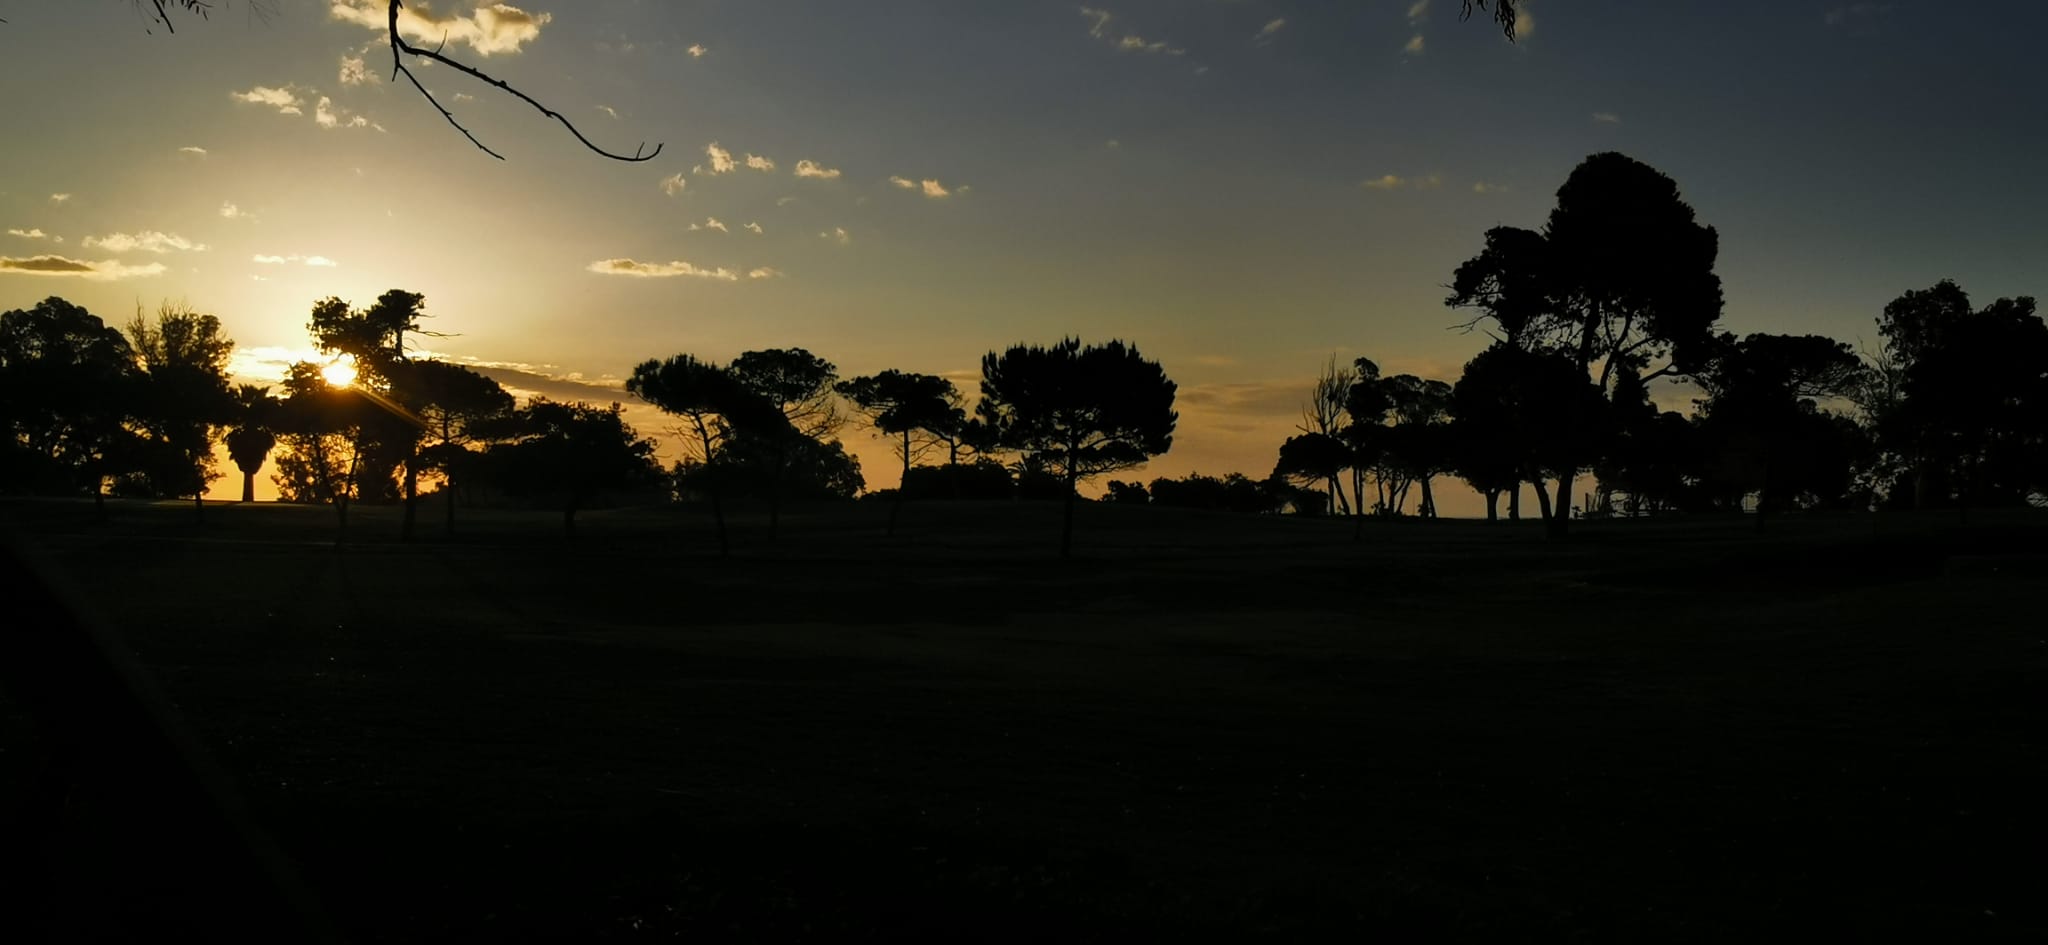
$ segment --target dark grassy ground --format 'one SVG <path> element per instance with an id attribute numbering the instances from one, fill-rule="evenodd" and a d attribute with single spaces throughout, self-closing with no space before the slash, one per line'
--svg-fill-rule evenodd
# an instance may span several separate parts
<path id="1" fill-rule="evenodd" d="M 1746 521 L 1594 523 L 1558 547 L 1530 528 L 1464 523 L 1372 523 L 1356 545 L 1346 523 L 1238 518 L 1103 506 L 1083 508 L 1076 561 L 1055 561 L 1056 506 L 911 505 L 898 538 L 878 534 L 885 507 L 791 515 L 775 544 L 750 520 L 733 560 L 713 558 L 706 521 L 680 514 L 590 514 L 571 544 L 545 515 L 475 517 L 459 540 L 396 545 L 389 510 L 363 511 L 339 554 L 325 510 L 217 507 L 194 529 L 189 508 L 116 505 L 112 523 L 92 524 L 89 506 L 11 505 L 6 512 L 116 626 L 350 939 L 368 941 L 569 939 L 1128 941 L 1145 932 L 1218 940 L 1724 941 L 1735 939 L 2039 940 L 2048 933 L 2048 626 L 2040 519 L 1787 518 L 1759 537 Z M 4 730 L 9 797 L 24 797 L 37 756 L 19 712 Z"/>

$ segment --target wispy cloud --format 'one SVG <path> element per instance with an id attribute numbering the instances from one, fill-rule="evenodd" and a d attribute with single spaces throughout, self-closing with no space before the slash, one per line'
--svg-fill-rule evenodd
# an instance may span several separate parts
<path id="1" fill-rule="evenodd" d="M 939 199 L 951 196 L 953 192 L 936 179 L 913 180 L 899 176 L 891 176 L 888 182 L 901 189 L 920 191 L 926 198 Z M 960 190 L 968 189 L 961 186 Z"/>
<path id="2" fill-rule="evenodd" d="M 1176 47 L 1163 40 L 1149 41 L 1140 36 L 1126 34 L 1118 40 L 1117 47 L 1120 51 L 1175 56 L 1185 55 L 1185 48 Z"/>
<path id="3" fill-rule="evenodd" d="M 315 112 L 315 121 L 320 127 L 330 129 L 345 127 L 350 128 L 360 128 L 371 127 L 372 123 L 363 116 L 350 113 L 336 106 L 328 96 L 321 96 L 316 103 Z"/>
<path id="4" fill-rule="evenodd" d="M 1472 184 L 1472 192 L 1479 194 L 1507 193 L 1510 189 L 1507 185 L 1497 184 L 1482 181 Z"/>
<path id="5" fill-rule="evenodd" d="M 1387 174 L 1380 177 L 1367 180 L 1362 183 L 1365 188 L 1379 190 L 1389 190 L 1408 189 L 1421 190 L 1434 189 L 1441 186 L 1442 180 L 1440 175 L 1433 174 L 1416 178 L 1409 178 L 1391 174 Z"/>
<path id="6" fill-rule="evenodd" d="M 727 225 L 714 217 L 708 217 L 703 224 L 693 223 L 689 224 L 688 230 L 692 231 L 713 230 L 720 232 L 729 232 Z"/>
<path id="7" fill-rule="evenodd" d="M 115 233 L 102 237 L 86 237 L 81 245 L 86 248 L 99 248 L 110 252 L 123 253 L 138 250 L 159 254 L 176 251 L 199 252 L 207 251 L 208 247 L 175 234 L 147 230 L 133 234 Z"/>
<path id="8" fill-rule="evenodd" d="M 200 157 L 205 157 L 210 153 L 206 148 L 194 146 L 186 146 L 178 149 L 178 153 Z"/>
<path id="9" fill-rule="evenodd" d="M 362 55 L 342 54 L 338 72 L 338 81 L 344 86 L 351 86 L 369 83 L 372 79 L 365 59 Z"/>
<path id="10" fill-rule="evenodd" d="M 1114 16 L 1105 10 L 1083 6 L 1078 9 L 1088 24 L 1088 34 L 1091 38 L 1111 44 L 1120 51 L 1173 56 L 1183 56 L 1187 51 L 1162 40 L 1147 40 L 1138 35 L 1130 33 L 1118 34 L 1110 28 Z"/>
<path id="11" fill-rule="evenodd" d="M 686 261 L 656 262 L 644 262 L 628 258 L 615 258 L 593 262 L 586 267 L 588 271 L 601 274 L 646 278 L 663 278 L 686 277 L 708 279 L 720 281 L 736 281 L 740 277 L 734 270 L 723 267 L 712 269 L 703 268 Z"/>
<path id="12" fill-rule="evenodd" d="M 709 161 L 709 173 L 716 175 L 730 172 L 735 169 L 736 163 L 728 150 L 724 149 L 715 141 L 706 146 L 705 152 Z"/>
<path id="13" fill-rule="evenodd" d="M 0 256 L 0 274 L 17 274 L 33 276 L 81 278 L 92 281 L 109 281 L 157 276 L 167 270 L 161 262 L 134 267 L 114 260 L 94 261 L 81 260 L 55 255 L 38 255 L 24 258 Z"/>
<path id="14" fill-rule="evenodd" d="M 74 196 L 70 193 L 54 193 L 49 197 L 52 204 L 62 204 L 68 202 Z"/>
<path id="15" fill-rule="evenodd" d="M 1099 39 L 1107 38 L 1109 24 L 1113 17 L 1109 11 L 1082 6 L 1078 9 L 1082 16 L 1089 21 L 1088 33 L 1091 37 Z"/>
<path id="16" fill-rule="evenodd" d="M 744 156 L 744 165 L 751 169 L 764 172 L 772 172 L 776 166 L 775 162 L 770 158 L 749 153 Z"/>
<path id="17" fill-rule="evenodd" d="M 693 44 L 685 50 L 687 54 L 693 58 L 702 58 L 709 50 L 701 44 Z"/>
<path id="18" fill-rule="evenodd" d="M 272 265 L 283 265 L 293 263 L 299 263 L 309 267 L 331 268 L 340 266 L 335 261 L 321 255 L 306 256 L 295 254 L 287 256 L 259 254 L 252 256 L 252 261 L 259 264 Z"/>
<path id="19" fill-rule="evenodd" d="M 1286 27 L 1288 22 L 1284 17 L 1271 19 L 1253 36 L 1254 40 L 1262 42 L 1269 41 L 1277 34 Z"/>
<path id="20" fill-rule="evenodd" d="M 749 222 L 743 226 L 743 229 L 750 231 L 757 235 L 764 235 L 764 230 L 758 222 Z"/>
<path id="21" fill-rule="evenodd" d="M 248 213 L 232 202 L 223 202 L 218 212 L 219 216 L 226 219 L 240 219 L 251 218 L 252 214 Z"/>
<path id="22" fill-rule="evenodd" d="M 1592 114 L 1592 119 L 1595 123 L 1614 124 L 1618 124 L 1622 123 L 1622 119 L 1617 113 L 1609 112 L 1597 112 Z"/>
<path id="23" fill-rule="evenodd" d="M 841 170 L 836 168 L 827 168 L 815 161 L 804 159 L 796 162 L 794 174 L 798 177 L 824 179 L 828 180 L 837 179 L 841 176 Z"/>
<path id="24" fill-rule="evenodd" d="M 611 106 L 602 104 L 594 106 L 596 110 L 601 112 L 616 120 L 620 118 L 620 116 L 616 109 Z"/>
<path id="25" fill-rule="evenodd" d="M 1418 33 L 1407 42 L 1403 48 L 1404 53 L 1410 55 L 1421 55 L 1425 52 L 1426 46 L 1425 36 Z"/>
<path id="26" fill-rule="evenodd" d="M 829 231 L 820 232 L 819 236 L 842 246 L 850 244 L 853 240 L 850 234 L 844 227 L 836 227 Z"/>
<path id="27" fill-rule="evenodd" d="M 303 101 L 296 86 L 289 84 L 283 87 L 257 86 L 245 91 L 231 93 L 231 98 L 240 102 L 274 108 L 282 114 L 295 116 L 303 114 Z"/>
<path id="28" fill-rule="evenodd" d="M 661 180 L 660 187 L 664 193 L 672 197 L 679 195 L 685 191 L 687 181 L 684 173 L 679 172 Z"/>
<path id="29" fill-rule="evenodd" d="M 22 229 L 16 228 L 11 228 L 6 231 L 8 235 L 21 238 L 35 240 L 48 239 L 48 234 L 39 228 Z"/>
<path id="30" fill-rule="evenodd" d="M 747 274 L 747 278 L 751 280 L 759 280 L 779 278 L 784 275 L 781 271 L 771 267 L 759 267 L 750 270 Z"/>
<path id="31" fill-rule="evenodd" d="M 400 8 L 398 23 L 400 33 L 407 38 L 429 44 L 450 43 L 466 45 L 482 56 L 519 52 L 524 45 L 536 39 L 553 17 L 547 13 L 531 13 L 502 2 L 479 2 L 470 12 L 437 17 L 418 3 Z M 329 13 L 333 19 L 353 23 L 381 33 L 388 29 L 388 4 L 383 0 L 332 0 Z"/>

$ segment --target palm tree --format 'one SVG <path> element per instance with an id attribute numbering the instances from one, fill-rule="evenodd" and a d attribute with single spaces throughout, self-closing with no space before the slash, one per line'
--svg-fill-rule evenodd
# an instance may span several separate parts
<path id="1" fill-rule="evenodd" d="M 273 429 L 278 401 L 270 395 L 267 387 L 243 383 L 236 388 L 236 421 L 224 438 L 232 460 L 243 474 L 242 502 L 254 502 L 254 479 L 277 440 Z"/>

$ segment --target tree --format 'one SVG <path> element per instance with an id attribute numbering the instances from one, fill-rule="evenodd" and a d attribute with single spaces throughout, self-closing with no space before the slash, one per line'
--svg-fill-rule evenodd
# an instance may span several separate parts
<path id="1" fill-rule="evenodd" d="M 139 395 L 138 370 L 134 351 L 122 334 L 82 307 L 52 296 L 30 309 L 0 313 L 0 418 L 8 422 L 8 488 L 25 492 L 91 494 L 102 514 L 105 486 L 137 454 L 138 438 L 130 427 Z"/>
<path id="2" fill-rule="evenodd" d="M 1061 556 L 1070 555 L 1075 490 L 1079 483 L 1100 474 L 1135 467 L 1170 448 L 1178 414 L 1173 409 L 1176 387 L 1157 362 L 1146 361 L 1135 347 L 1116 340 L 1085 348 L 1077 338 L 1069 338 L 1049 347 L 1017 345 L 1000 354 L 992 351 L 983 358 L 979 418 L 998 433 L 1000 442 L 1055 471 L 1065 486 Z"/>
<path id="3" fill-rule="evenodd" d="M 1333 515 L 1339 511 L 1336 488 L 1337 478 L 1342 471 L 1353 466 L 1354 451 L 1350 445 L 1336 436 L 1319 432 L 1308 432 L 1291 437 L 1282 443 L 1272 476 L 1308 488 L 1318 485 L 1326 485 L 1332 490 L 1324 495 L 1325 510 Z"/>
<path id="4" fill-rule="evenodd" d="M 804 349 L 792 348 L 743 352 L 727 368 L 736 382 L 780 411 L 785 423 L 755 429 L 748 453 L 754 465 L 764 469 L 769 510 L 769 533 L 771 542 L 778 531 L 783 481 L 794 458 L 801 452 L 816 453 L 804 441 L 817 446 L 843 426 L 834 394 L 836 366 Z"/>
<path id="5" fill-rule="evenodd" d="M 1362 379 L 1359 368 L 1341 366 L 1333 354 L 1312 386 L 1310 395 L 1302 408 L 1303 421 L 1296 427 L 1304 434 L 1315 434 L 1335 441 L 1347 424 L 1347 402 L 1353 387 Z M 1318 459 L 1315 465 L 1328 471 L 1324 481 L 1329 492 L 1331 511 L 1347 513 L 1352 509 L 1340 481 L 1341 472 L 1353 467 L 1347 457 L 1327 452 L 1327 446 L 1317 441 L 1317 446 L 1297 447 L 1295 459 Z M 1301 470 L 1290 470 L 1283 475 L 1299 478 Z M 1283 443 L 1283 464 L 1288 453 Z M 1362 492 L 1356 496 L 1362 505 Z M 1371 362 L 1360 359 L 1368 367 Z"/>
<path id="6" fill-rule="evenodd" d="M 280 403 L 263 385 L 239 384 L 234 393 L 236 407 L 234 419 L 224 439 L 231 459 L 243 476 L 241 502 L 254 502 L 254 480 L 277 441 L 275 427 L 278 423 Z"/>
<path id="7" fill-rule="evenodd" d="M 728 491 L 737 465 L 732 448 L 742 433 L 762 429 L 761 437 L 778 435 L 789 423 L 780 408 L 738 380 L 727 367 L 683 353 L 663 361 L 651 359 L 636 366 L 626 385 L 628 391 L 659 409 L 684 420 L 677 432 L 688 454 L 680 464 L 680 484 L 702 492 L 710 499 L 721 556 L 730 553 L 730 539 L 723 510 L 722 495 Z"/>
<path id="8" fill-rule="evenodd" d="M 1432 483 L 1434 476 L 1451 468 L 1447 439 L 1442 435 L 1452 391 L 1451 385 L 1441 381 L 1424 379 L 1411 375 L 1395 375 L 1380 383 L 1395 421 L 1389 432 L 1387 452 L 1406 482 L 1420 483 L 1422 491 L 1417 514 L 1428 519 L 1436 517 Z M 1394 508 L 1398 512 L 1401 504 L 1398 499 Z"/>
<path id="9" fill-rule="evenodd" d="M 149 485 L 156 496 L 193 496 L 196 514 L 203 518 L 203 498 L 209 483 L 219 475 L 214 472 L 214 430 L 233 421 L 236 405 L 228 383 L 227 363 L 235 343 L 223 335 L 217 317 L 198 313 L 183 305 L 166 302 L 159 307 L 155 325 L 148 324 L 139 311 L 127 329 L 139 365 L 142 394 L 138 401 L 140 426 L 178 463 L 175 472 L 166 470 Z"/>
<path id="10" fill-rule="evenodd" d="M 413 383 L 420 376 L 406 350 L 406 334 L 439 335 L 421 327 L 425 298 L 421 294 L 395 289 L 386 291 L 367 309 L 357 310 L 332 296 L 315 304 L 307 329 L 321 352 L 350 359 L 358 372 L 354 384 L 372 403 L 384 408 L 399 422 L 375 424 L 364 429 L 379 434 L 366 443 L 365 469 L 374 473 L 381 492 L 388 488 L 395 467 L 402 475 L 396 496 L 402 501 L 401 538 L 408 541 L 414 536 L 418 482 L 422 464 L 420 445 L 428 423 L 415 412 L 426 404 L 426 383 Z"/>
<path id="11" fill-rule="evenodd" d="M 278 456 L 273 477 L 285 502 L 332 504 L 337 516 L 336 545 L 345 539 L 349 506 L 362 495 L 366 460 L 375 443 L 378 427 L 389 422 L 386 415 L 359 387 L 336 387 L 328 384 L 319 365 L 301 361 L 290 367 L 283 385 L 286 395 L 278 410 L 276 429 L 285 451 Z"/>
<path id="12" fill-rule="evenodd" d="M 1720 279 L 1714 272 L 1719 240 L 1713 228 L 1701 225 L 1671 179 L 1647 165 L 1611 151 L 1590 156 L 1575 169 L 1557 193 L 1557 202 L 1538 244 L 1527 231 L 1491 232 L 1486 251 L 1460 267 L 1448 304 L 1479 309 L 1479 319 L 1491 319 L 1516 346 L 1557 352 L 1593 379 L 1602 398 L 1609 397 L 1623 370 L 1639 372 L 1642 383 L 1667 375 L 1690 375 L 1705 363 L 1722 306 Z M 1563 535 L 1569 518 L 1571 485 L 1579 470 L 1594 464 L 1593 454 L 1566 459 L 1552 450 L 1551 460 L 1558 462 L 1555 513 L 1550 519 L 1552 534 Z M 1580 420 L 1599 423 L 1597 412 Z"/>
<path id="13" fill-rule="evenodd" d="M 565 536 L 574 537 L 576 513 L 601 494 L 649 487 L 662 475 L 653 459 L 654 443 L 640 437 L 624 421 L 619 403 L 604 408 L 584 403 L 560 403 L 537 396 L 513 415 L 511 438 L 490 447 L 488 465 L 493 481 L 507 493 L 561 509 Z"/>
<path id="14" fill-rule="evenodd" d="M 959 432 L 965 421 L 959 393 L 951 381 L 939 376 L 901 372 L 893 369 L 843 381 L 836 386 L 837 392 L 851 402 L 876 432 L 893 438 L 892 446 L 902 465 L 902 475 L 892 505 L 885 533 L 893 535 L 903 502 L 907 496 L 910 471 L 917 458 L 940 445 L 950 445 L 951 466 L 957 462 Z"/>
<path id="15" fill-rule="evenodd" d="M 1829 443 L 1831 430 L 1824 424 L 1816 430 L 1813 418 L 1821 412 L 1818 401 L 1845 399 L 1862 385 L 1863 364 L 1848 345 L 1818 335 L 1794 336 L 1758 333 L 1739 340 L 1724 335 L 1712 360 L 1697 378 L 1707 397 L 1700 402 L 1702 428 L 1718 446 L 1724 463 L 1742 456 L 1741 491 L 1757 493 L 1758 528 L 1763 526 L 1764 517 L 1815 481 L 1813 461 Z M 1832 478 L 1847 486 L 1846 470 Z"/>
<path id="16" fill-rule="evenodd" d="M 418 468 L 408 487 L 408 522 L 412 497 L 417 488 L 417 470 L 439 473 L 444 502 L 444 533 L 454 534 L 458 482 L 479 458 L 472 445 L 492 437 L 510 418 L 516 402 L 497 382 L 470 369 L 438 360 L 401 361 L 392 374 L 396 398 L 410 409 L 428 441 L 415 452 Z"/>

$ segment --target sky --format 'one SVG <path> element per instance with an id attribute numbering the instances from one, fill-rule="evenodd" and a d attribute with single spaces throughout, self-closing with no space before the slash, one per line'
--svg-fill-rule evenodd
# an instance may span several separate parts
<path id="1" fill-rule="evenodd" d="M 531 108 L 442 66 L 417 67 L 418 77 L 502 162 L 474 148 L 390 68 L 382 0 L 275 0 L 260 18 L 241 0 L 168 33 L 125 0 L 1 0 L 0 311 L 61 294 L 116 324 L 167 299 L 218 315 L 238 345 L 236 373 L 262 381 L 309 352 L 304 326 L 314 301 L 333 295 L 364 306 L 389 287 L 425 293 L 436 355 L 483 366 L 517 391 L 627 404 L 635 426 L 657 436 L 669 423 L 617 388 L 636 362 L 686 352 L 723 361 L 747 349 L 805 346 L 852 376 L 890 368 L 947 375 L 972 394 L 981 354 L 1019 342 L 1130 340 L 1181 385 L 1174 449 L 1127 478 L 1268 471 L 1316 372 L 1331 355 L 1450 381 L 1486 342 L 1442 303 L 1451 274 L 1493 225 L 1540 226 L 1570 169 L 1592 152 L 1621 151 L 1665 171 L 1720 239 L 1726 330 L 1825 334 L 1868 347 L 1882 305 L 1902 292 L 1953 277 L 1978 300 L 2048 291 L 2047 110 L 2038 61 L 2048 13 L 2036 5 L 1937 2 L 1532 0 L 1512 45 L 1489 21 L 1460 22 L 1456 0 L 1096 0 L 1078 3 L 521 0 L 519 5 L 449 0 L 409 7 L 408 32 L 535 95 L 610 150 L 663 147 L 654 161 L 626 164 L 596 157 Z M 879 441 L 848 431 L 873 488 L 894 485 L 896 463 Z M 1475 508 L 1452 490 L 1446 515 Z"/>

